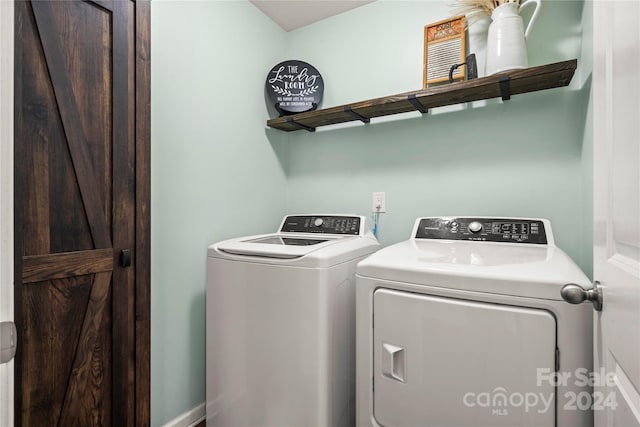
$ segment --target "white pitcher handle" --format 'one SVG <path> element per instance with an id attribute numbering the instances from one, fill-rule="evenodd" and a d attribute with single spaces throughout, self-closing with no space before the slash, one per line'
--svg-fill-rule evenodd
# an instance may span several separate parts
<path id="1" fill-rule="evenodd" d="M 520 13 L 524 8 L 531 5 L 535 5 L 535 8 L 527 26 L 525 32 L 525 39 L 528 39 L 529 32 L 535 21 L 537 17 L 540 7 L 540 0 L 526 0 L 519 8 L 518 12 Z"/>

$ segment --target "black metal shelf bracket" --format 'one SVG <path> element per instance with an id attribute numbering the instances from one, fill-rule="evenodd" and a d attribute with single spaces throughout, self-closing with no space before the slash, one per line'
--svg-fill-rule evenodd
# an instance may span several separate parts
<path id="1" fill-rule="evenodd" d="M 307 130 L 309 132 L 315 132 L 316 130 L 316 128 L 310 127 L 303 124 L 295 121 L 292 117 L 288 117 L 287 119 L 287 123 L 289 123 L 293 124 L 301 129 Z"/>
<path id="2" fill-rule="evenodd" d="M 425 107 L 417 98 L 415 94 L 410 94 L 407 99 L 416 109 L 417 110 L 423 114 L 428 113 L 428 108 Z"/>
<path id="3" fill-rule="evenodd" d="M 352 110 L 353 109 L 349 106 L 344 106 L 344 111 L 352 115 L 356 119 L 361 121 L 366 124 L 370 123 L 370 118 L 365 117 Z"/>
<path id="4" fill-rule="evenodd" d="M 502 76 L 499 81 L 501 97 L 503 101 L 509 100 L 511 99 L 510 82 L 510 77 L 508 76 Z"/>

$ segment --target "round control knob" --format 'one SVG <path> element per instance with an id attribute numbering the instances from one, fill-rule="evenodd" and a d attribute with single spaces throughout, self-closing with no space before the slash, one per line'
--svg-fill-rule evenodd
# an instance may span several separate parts
<path id="1" fill-rule="evenodd" d="M 483 227 L 481 223 L 476 221 L 474 221 L 470 223 L 468 227 L 469 231 L 473 233 L 477 233 L 481 231 Z"/>
<path id="2" fill-rule="evenodd" d="M 314 225 L 318 227 L 322 226 L 324 222 L 322 218 L 316 218 L 314 221 Z"/>

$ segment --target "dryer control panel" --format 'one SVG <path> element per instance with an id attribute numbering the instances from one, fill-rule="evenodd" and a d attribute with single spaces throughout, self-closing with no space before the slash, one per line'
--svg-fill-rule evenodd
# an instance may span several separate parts
<path id="1" fill-rule="evenodd" d="M 321 216 L 313 215 L 304 215 L 300 216 L 287 216 L 283 222 L 280 232 L 313 233 L 336 234 L 359 235 L 361 227 L 361 217 L 355 216 L 341 216 L 325 215 Z"/>
<path id="2" fill-rule="evenodd" d="M 448 218 L 420 218 L 414 238 L 419 239 L 435 239 L 479 241 L 536 244 L 548 244 L 544 221 L 527 219 L 495 218 L 474 218 L 468 217 Z"/>

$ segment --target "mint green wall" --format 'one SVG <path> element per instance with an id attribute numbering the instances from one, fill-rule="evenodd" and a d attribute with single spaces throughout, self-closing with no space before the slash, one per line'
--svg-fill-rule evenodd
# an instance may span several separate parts
<path id="1" fill-rule="evenodd" d="M 153 0 L 152 5 L 152 255 L 152 385 L 152 426 L 159 426 L 203 403 L 205 391 L 205 266 L 207 245 L 222 239 L 246 233 L 256 233 L 276 228 L 285 210 L 285 177 L 275 150 L 282 149 L 274 135 L 267 141 L 264 124 L 268 117 L 263 98 L 264 79 L 270 66 L 280 60 L 285 33 L 248 2 L 172 2 Z"/>
<path id="2" fill-rule="evenodd" d="M 591 241 L 583 233 L 588 224 L 585 215 L 583 137 L 589 88 L 577 79 L 570 89 L 560 89 L 515 96 L 506 103 L 496 100 L 434 110 L 422 118 L 418 112 L 373 121 L 367 126 L 357 123 L 314 133 L 298 132 L 288 134 L 287 211 L 350 211 L 368 215 L 371 209 L 371 193 L 378 190 L 387 192 L 387 213 L 382 215 L 379 240 L 386 245 L 408 238 L 414 218 L 424 215 L 489 215 L 547 217 L 555 227 L 557 243 L 588 273 L 591 268 L 591 257 L 584 249 Z M 450 13 L 449 2 L 422 1 L 380 1 L 295 31 L 289 39 L 289 56 L 313 63 L 323 75 L 326 87 L 325 107 L 421 88 L 423 25 L 445 18 Z M 530 66 L 581 57 L 581 23 L 583 3 L 578 1 L 551 2 L 543 0 L 539 18 L 529 38 Z M 471 27 L 469 51 L 476 52 L 483 68 L 486 22 Z"/>
<path id="3" fill-rule="evenodd" d="M 325 107 L 421 88 L 423 25 L 450 16 L 449 1 L 379 1 L 287 34 L 246 1 L 152 1 L 152 426 L 159 426 L 203 403 L 205 391 L 205 273 L 206 245 L 224 238 L 273 230 L 285 212 L 352 212 L 369 215 L 372 191 L 386 191 L 388 212 L 381 217 L 380 239 L 386 245 L 408 238 L 414 218 L 423 215 L 491 215 L 548 217 L 555 226 L 557 243 L 590 275 L 591 271 L 592 147 L 590 81 L 591 67 L 589 31 L 591 2 L 543 0 L 542 12 L 529 40 L 531 66 L 579 57 L 579 70 L 570 88 L 515 96 L 507 103 L 496 100 L 438 109 L 424 116 L 415 113 L 374 120 L 371 125 L 354 124 L 311 133 L 286 133 L 264 128 L 268 115 L 263 93 L 267 69 L 281 60 L 297 58 L 313 63 L 325 77 Z M 483 68 L 486 23 L 479 23 L 470 29 L 469 45 Z"/>

